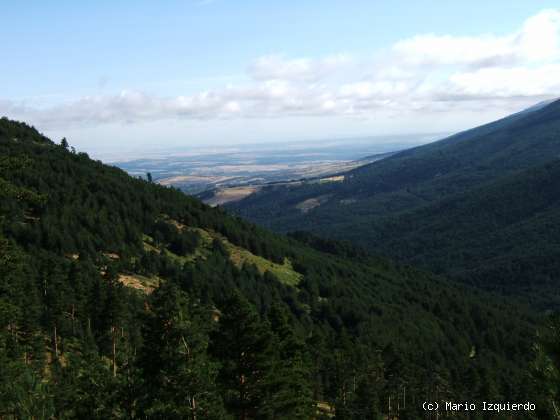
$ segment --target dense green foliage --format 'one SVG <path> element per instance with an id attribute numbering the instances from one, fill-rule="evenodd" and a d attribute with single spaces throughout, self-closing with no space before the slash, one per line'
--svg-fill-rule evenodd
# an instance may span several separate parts
<path id="1" fill-rule="evenodd" d="M 560 252 L 558 229 L 560 225 L 560 206 L 558 184 L 560 145 L 560 100 L 544 106 L 538 106 L 490 124 L 461 133 L 431 144 L 405 151 L 348 173 L 343 183 L 305 184 L 300 187 L 272 187 L 230 206 L 238 213 L 260 224 L 282 231 L 305 230 L 327 237 L 348 240 L 382 254 L 497 291 L 530 299 L 530 303 L 549 307 L 560 303 L 556 296 Z M 305 213 L 298 209 L 298 203 L 321 196 L 321 205 Z"/>
<path id="2" fill-rule="evenodd" d="M 376 419 L 381 414 L 412 418 L 422 417 L 421 402 L 432 398 L 528 400 L 540 389 L 528 378 L 534 340 L 534 320 L 523 309 L 418 270 L 368 256 L 357 248 L 300 234 L 289 238 L 273 234 L 173 190 L 128 176 L 122 171 L 91 160 L 85 154 L 72 152 L 68 144 L 56 145 L 28 126 L 1 119 L 0 132 L 0 418 L 242 418 L 306 419 L 316 414 L 344 419 Z M 293 269 L 299 274 L 297 284 L 285 284 L 270 271 L 236 260 L 235 249 Z M 142 279 L 150 282 L 134 289 Z"/>
<path id="3" fill-rule="evenodd" d="M 558 288 L 558 274 L 560 270 L 560 183 L 556 182 L 560 177 L 560 159 L 550 163 L 466 192 L 448 198 L 416 210 L 402 213 L 397 216 L 379 219 L 373 224 L 374 234 L 368 244 L 381 252 L 392 255 L 418 265 L 426 265 L 439 272 L 444 272 L 476 285 L 491 288 L 503 294 L 520 296 L 532 300 L 532 304 L 547 307 L 560 304 L 555 292 Z"/>

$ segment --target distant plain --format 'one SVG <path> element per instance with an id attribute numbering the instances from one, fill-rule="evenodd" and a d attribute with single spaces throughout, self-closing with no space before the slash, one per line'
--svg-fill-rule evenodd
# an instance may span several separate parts
<path id="1" fill-rule="evenodd" d="M 446 135 L 438 133 L 401 136 L 342 139 L 275 144 L 245 145 L 233 147 L 223 147 L 163 150 L 152 153 L 145 158 L 111 163 L 134 176 L 146 177 L 149 172 L 155 182 L 177 188 L 189 194 L 198 195 L 208 203 L 214 205 L 240 199 L 258 190 L 260 186 L 271 183 L 297 182 L 303 179 L 315 179 L 319 182 L 337 182 L 344 178 L 334 176 L 379 159 L 401 150 L 430 142 Z"/>

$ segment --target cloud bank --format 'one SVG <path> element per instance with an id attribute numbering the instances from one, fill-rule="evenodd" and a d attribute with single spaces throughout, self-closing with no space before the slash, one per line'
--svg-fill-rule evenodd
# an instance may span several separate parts
<path id="1" fill-rule="evenodd" d="M 280 55 L 270 55 L 257 58 L 247 66 L 246 82 L 235 85 L 221 86 L 186 96 L 165 97 L 136 90 L 126 90 L 110 95 L 87 96 L 45 107 L 37 107 L 28 103 L 0 99 L 0 114 L 31 121 L 45 127 L 54 127 L 111 123 L 130 123 L 172 119 L 206 120 L 210 119 L 271 118 L 301 116 L 341 116 L 373 118 L 380 112 L 396 115 L 452 111 L 458 109 L 480 111 L 490 106 L 513 109 L 560 95 L 560 10 L 545 10 L 526 20 L 516 32 L 503 35 L 488 34 L 466 37 L 432 34 L 424 34 L 401 40 L 368 58 L 339 54 L 326 57 L 291 58 Z"/>

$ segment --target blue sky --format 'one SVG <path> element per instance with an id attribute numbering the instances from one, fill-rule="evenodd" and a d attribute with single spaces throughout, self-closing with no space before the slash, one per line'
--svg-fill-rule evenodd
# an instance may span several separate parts
<path id="1" fill-rule="evenodd" d="M 172 147 L 390 134 L 455 131 L 501 116 L 540 100 L 558 96 L 559 83 L 560 13 L 557 1 L 325 1 L 245 1 L 219 0 L 76 2 L 78 1 L 16 1 L 3 5 L 0 29 L 2 47 L 2 70 L 0 74 L 0 115 L 27 120 L 55 139 L 65 136 L 80 149 L 96 153 L 121 153 L 150 146 Z"/>

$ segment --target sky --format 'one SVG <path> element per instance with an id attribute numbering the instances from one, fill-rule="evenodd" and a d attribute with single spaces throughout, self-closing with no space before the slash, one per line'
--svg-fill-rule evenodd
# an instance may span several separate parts
<path id="1" fill-rule="evenodd" d="M 387 1 L 290 0 L 276 1 L 238 0 L 186 0 L 54 1 L 26 0 L 1 4 L 0 115 L 29 122 L 54 140 L 67 137 L 71 145 L 94 155 L 126 155 L 134 151 L 162 148 L 360 137 L 459 131 L 501 117 L 538 102 L 560 96 L 560 9 L 557 1 L 500 0 L 486 1 L 397 0 Z"/>

